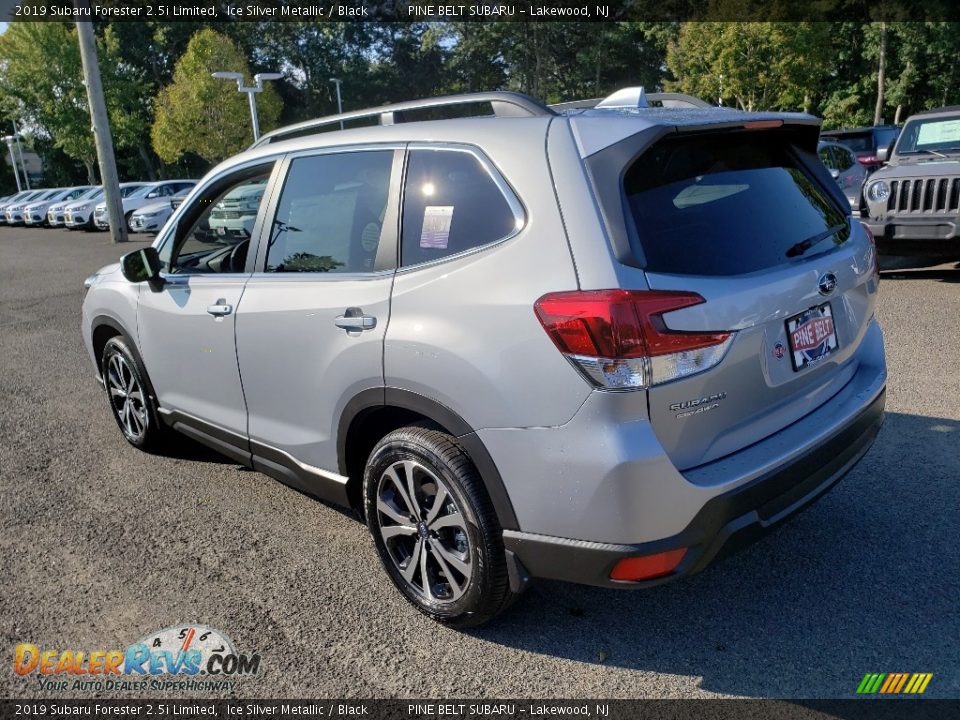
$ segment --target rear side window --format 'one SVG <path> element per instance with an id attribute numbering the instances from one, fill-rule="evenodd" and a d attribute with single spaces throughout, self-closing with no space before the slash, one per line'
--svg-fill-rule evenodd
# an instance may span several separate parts
<path id="1" fill-rule="evenodd" d="M 624 177 L 624 189 L 635 232 L 649 271 L 699 275 L 732 275 L 752 272 L 780 265 L 800 256 L 823 252 L 849 237 L 847 219 L 813 178 L 806 173 L 783 140 L 773 135 L 706 135 L 661 141 L 635 160 Z"/>
<path id="2" fill-rule="evenodd" d="M 412 150 L 408 160 L 403 207 L 401 265 L 408 266 L 436 260 L 506 238 L 517 230 L 517 218 L 497 184 L 477 157 L 468 152 L 447 150 Z"/>

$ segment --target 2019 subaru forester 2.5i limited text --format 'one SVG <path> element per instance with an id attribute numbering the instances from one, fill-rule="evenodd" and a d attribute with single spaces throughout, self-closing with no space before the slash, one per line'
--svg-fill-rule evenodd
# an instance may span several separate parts
<path id="1" fill-rule="evenodd" d="M 631 107 L 609 102 L 559 113 L 522 94 L 488 93 L 400 104 L 313 121 L 276 131 L 207 174 L 173 215 L 154 243 L 91 275 L 83 308 L 83 337 L 118 425 L 133 446 L 156 451 L 183 434 L 312 495 L 362 512 L 386 572 L 406 598 L 430 617 L 460 627 L 482 623 L 507 607 L 533 577 L 620 588 L 646 587 L 692 573 L 801 509 L 826 491 L 864 455 L 882 423 L 886 375 L 882 333 L 873 313 L 878 285 L 875 248 L 817 155 L 818 121 L 806 115 L 745 113 L 641 95 Z M 254 196 L 259 203 L 249 232 L 221 234 L 210 219 L 223 197 Z M 493 116 L 424 119 L 422 111 L 479 103 Z M 350 128 L 357 118 L 380 120 L 376 125 Z"/>

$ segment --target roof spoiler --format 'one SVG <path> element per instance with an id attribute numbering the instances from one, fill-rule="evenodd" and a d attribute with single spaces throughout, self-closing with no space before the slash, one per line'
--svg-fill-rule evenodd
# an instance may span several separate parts
<path id="1" fill-rule="evenodd" d="M 605 98 L 586 99 L 553 104 L 548 107 L 557 112 L 597 108 L 649 107 L 653 106 L 678 109 L 709 108 L 713 106 L 699 98 L 687 94 L 666 92 L 662 93 L 647 93 L 642 86 L 622 88 Z"/>

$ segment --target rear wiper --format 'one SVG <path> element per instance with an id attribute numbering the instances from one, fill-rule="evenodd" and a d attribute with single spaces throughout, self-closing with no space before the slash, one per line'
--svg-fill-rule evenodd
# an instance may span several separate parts
<path id="1" fill-rule="evenodd" d="M 790 258 L 801 256 L 812 247 L 822 241 L 834 235 L 847 228 L 846 224 L 832 226 L 826 230 L 795 244 L 786 251 L 786 257 Z"/>

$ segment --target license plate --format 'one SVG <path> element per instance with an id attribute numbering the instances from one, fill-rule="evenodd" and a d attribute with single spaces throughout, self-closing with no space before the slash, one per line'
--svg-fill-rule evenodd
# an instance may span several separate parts
<path id="1" fill-rule="evenodd" d="M 216 231 L 218 235 L 223 236 L 226 234 L 226 228 L 222 226 L 216 228 Z"/>
<path id="2" fill-rule="evenodd" d="M 830 303 L 825 303 L 788 319 L 786 325 L 789 346 L 791 353 L 791 360 L 795 371 L 799 371 L 819 361 L 837 349 L 838 345 Z"/>

